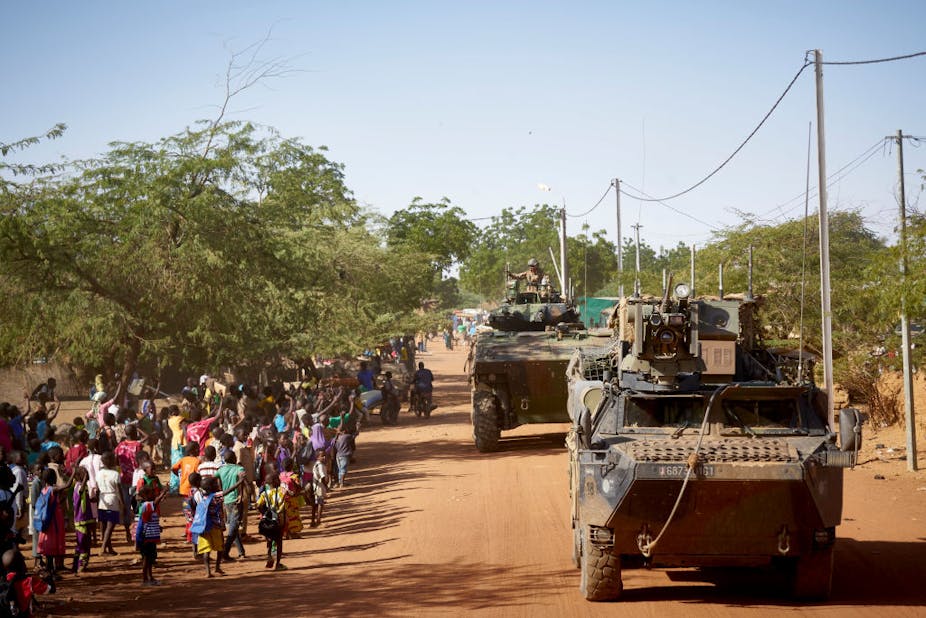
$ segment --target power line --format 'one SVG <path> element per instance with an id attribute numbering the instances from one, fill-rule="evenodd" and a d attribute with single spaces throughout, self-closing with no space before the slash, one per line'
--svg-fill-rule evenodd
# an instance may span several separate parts
<path id="1" fill-rule="evenodd" d="M 866 162 L 878 149 L 883 147 L 886 138 L 881 138 L 849 162 L 828 176 L 828 181 L 835 178 L 845 170 L 864 157 L 865 159 L 862 163 Z M 760 219 L 767 217 L 776 211 L 781 211 L 779 216 L 783 215 L 793 209 L 784 210 L 790 204 L 804 198 L 806 193 L 802 192 L 797 195 L 779 204 L 758 216 Z M 812 198 L 815 195 L 816 187 L 810 188 Z M 828 182 L 828 187 L 842 178 L 842 177 L 833 181 L 833 183 Z M 857 168 L 856 166 L 852 171 Z"/>
<path id="2" fill-rule="evenodd" d="M 567 216 L 575 218 L 580 218 L 586 216 L 596 209 L 604 200 L 614 185 L 609 185 L 605 192 L 597 202 L 590 208 L 583 213 L 575 214 L 566 212 Z M 517 218 L 533 215 L 537 213 L 536 209 L 522 213 L 512 213 L 513 218 Z M 498 218 L 498 215 L 471 218 L 467 219 L 472 222 L 489 220 Z"/>
<path id="3" fill-rule="evenodd" d="M 718 166 L 706 176 L 696 183 L 685 190 L 669 196 L 661 198 L 647 198 L 649 199 L 637 198 L 642 201 L 655 202 L 662 202 L 679 197 L 699 187 L 725 167 L 746 145 L 765 123 L 791 89 L 805 69 L 813 63 L 805 61 L 804 63 L 794 76 L 785 89 L 758 124 L 735 150 Z"/>
<path id="4" fill-rule="evenodd" d="M 653 202 L 658 203 L 678 214 L 679 214 L 705 226 L 714 231 L 719 230 L 719 228 L 679 209 L 665 203 L 664 200 L 653 198 L 645 192 L 622 180 L 621 185 L 629 187 L 641 195 L 636 195 L 628 193 L 621 188 L 621 193 L 632 199 L 648 202 Z M 639 196 L 648 196 L 647 199 Z"/>
<path id="5" fill-rule="evenodd" d="M 575 218 L 580 218 L 585 216 L 589 214 L 597 208 L 602 202 L 609 193 L 613 185 L 609 184 L 608 188 L 598 201 L 591 208 L 584 212 L 580 214 L 573 214 L 566 212 L 567 216 Z"/>
<path id="6" fill-rule="evenodd" d="M 904 55 L 878 59 L 855 61 L 825 61 L 821 64 L 828 65 L 860 65 L 881 63 L 890 62 L 908 59 L 921 56 L 926 56 L 926 51 Z"/>

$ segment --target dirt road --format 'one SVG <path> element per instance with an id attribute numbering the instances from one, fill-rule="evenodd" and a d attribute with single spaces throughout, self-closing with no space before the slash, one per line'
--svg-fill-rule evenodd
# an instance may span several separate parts
<path id="1" fill-rule="evenodd" d="M 513 616 L 661 616 L 793 615 L 795 611 L 820 616 L 926 615 L 926 476 L 905 474 L 899 462 L 871 463 L 847 473 L 844 524 L 838 529 L 833 599 L 825 605 L 797 605 L 781 594 L 766 573 L 755 571 L 626 571 L 624 600 L 615 604 L 591 604 L 578 596 L 578 572 L 570 562 L 571 541 L 564 425 L 523 427 L 505 436 L 503 452 L 481 456 L 472 445 L 468 418 L 469 392 L 462 370 L 464 353 L 439 351 L 422 358 L 438 377 L 435 401 L 441 405 L 427 422 L 403 414 L 398 427 L 380 427 L 377 416 L 359 438 L 358 462 L 349 475 L 349 487 L 332 493 L 324 525 L 285 545 L 287 572 L 269 573 L 263 569 L 262 544 L 248 544 L 249 559 L 229 565 L 225 579 L 205 580 L 202 565 L 193 563 L 186 546 L 180 545 L 180 519 L 170 516 L 164 538 L 170 541 L 156 573 L 165 584 L 159 588 L 141 588 L 139 568 L 128 565 L 133 557 L 127 544 L 116 545 L 122 555 L 108 559 L 94 557 L 93 572 L 76 579 L 68 575 L 50 610 L 52 614 L 189 616 L 225 612 L 229 615 L 337 615 L 420 616 L 443 615 Z M 166 507 L 176 513 L 176 500 Z"/>

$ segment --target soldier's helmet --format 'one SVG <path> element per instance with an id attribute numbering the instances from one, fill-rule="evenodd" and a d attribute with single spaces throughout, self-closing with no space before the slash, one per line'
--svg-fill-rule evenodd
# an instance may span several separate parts
<path id="1" fill-rule="evenodd" d="M 539 264 L 538 260 L 535 258 L 530 258 L 527 264 L 530 267 L 537 267 Z"/>

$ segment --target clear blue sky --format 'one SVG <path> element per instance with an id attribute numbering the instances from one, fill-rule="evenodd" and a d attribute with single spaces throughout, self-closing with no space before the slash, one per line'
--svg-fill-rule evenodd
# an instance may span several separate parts
<path id="1" fill-rule="evenodd" d="M 44 159 L 85 157 L 104 152 L 112 140 L 155 140 L 215 114 L 229 54 L 273 33 L 263 56 L 284 58 L 296 72 L 247 91 L 233 102 L 234 118 L 254 120 L 329 149 L 331 158 L 346 165 L 346 182 L 360 203 L 387 215 L 419 196 L 431 202 L 446 196 L 474 217 L 487 217 L 506 207 L 564 200 L 573 214 L 593 206 L 614 176 L 657 197 L 674 193 L 699 180 L 732 152 L 770 107 L 803 62 L 805 50 L 822 48 L 825 61 L 871 59 L 926 50 L 926 1 L 885 2 L 487 2 L 5 2 L 0 9 L 0 44 L 5 65 L 0 110 L 0 142 L 35 134 L 60 121 L 70 125 L 66 137 L 29 154 Z M 813 70 L 807 69 L 773 117 L 733 162 L 705 185 L 669 204 L 714 227 L 738 222 L 734 209 L 767 214 L 803 191 L 808 123 L 815 118 Z M 926 137 L 926 59 L 922 58 L 887 64 L 825 68 L 827 169 L 831 174 L 896 129 Z M 887 146 L 830 189 L 830 208 L 860 208 L 876 233 L 887 237 L 896 223 L 896 157 Z M 710 226 L 677 215 L 664 206 L 624 199 L 624 237 L 639 220 L 642 238 L 656 247 L 709 239 Z M 569 220 L 574 234 L 582 222 L 615 235 L 614 194 L 587 218 Z M 926 148 L 906 147 L 909 202 L 919 198 L 918 168 L 926 168 Z M 804 202 L 794 201 L 784 215 L 801 215 Z"/>

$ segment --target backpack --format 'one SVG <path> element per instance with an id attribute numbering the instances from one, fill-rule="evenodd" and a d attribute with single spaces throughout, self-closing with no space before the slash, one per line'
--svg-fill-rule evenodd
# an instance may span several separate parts
<path id="1" fill-rule="evenodd" d="M 211 528 L 208 514 L 210 506 L 215 494 L 208 494 L 201 502 L 197 503 L 193 518 L 190 527 L 190 532 L 195 535 L 201 535 Z"/>
<path id="2" fill-rule="evenodd" d="M 264 493 L 266 497 L 266 507 L 258 523 L 258 530 L 261 535 L 270 538 L 276 538 L 282 530 L 282 525 L 279 514 L 271 505 L 269 493 L 265 489 Z"/>
<path id="3" fill-rule="evenodd" d="M 53 524 L 56 505 L 56 499 L 53 491 L 43 491 L 36 500 L 35 511 L 33 519 L 33 526 L 36 532 L 43 532 L 48 530 Z"/>

